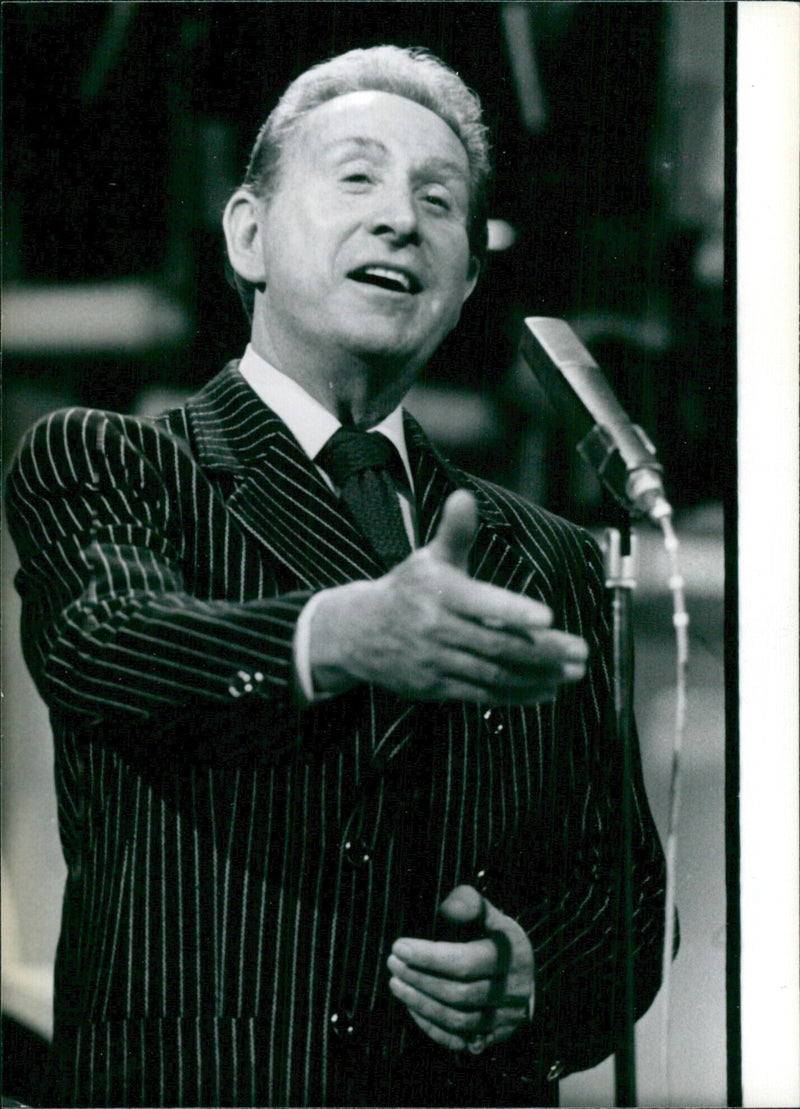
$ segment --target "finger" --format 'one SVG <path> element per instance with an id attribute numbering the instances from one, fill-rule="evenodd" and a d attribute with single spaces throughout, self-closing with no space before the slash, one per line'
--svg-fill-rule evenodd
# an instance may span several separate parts
<path id="1" fill-rule="evenodd" d="M 453 695 L 455 685 L 461 683 L 472 688 L 462 699 L 483 701 L 488 700 L 494 703 L 528 703 L 555 695 L 560 684 L 579 680 L 585 673 L 585 664 L 540 664 L 514 669 L 492 660 L 487 660 L 464 651 L 444 650 L 439 657 L 440 681 L 429 688 L 430 700 Z"/>
<path id="2" fill-rule="evenodd" d="M 483 912 L 485 924 L 487 931 L 507 931 L 510 923 L 512 923 L 507 915 L 503 913 L 487 898 L 483 896 Z"/>
<path id="3" fill-rule="evenodd" d="M 507 1038 L 528 1019 L 528 997 L 521 995 L 517 997 L 506 996 L 499 1008 L 484 1004 L 488 994 L 489 982 L 472 985 L 459 984 L 421 974 L 412 970 L 400 961 L 390 956 L 389 965 L 395 979 L 402 976 L 401 980 L 418 988 L 430 998 L 440 1001 L 447 1007 L 471 1014 L 471 1019 L 464 1022 L 463 1035 L 491 1034 L 494 1040 L 503 1040 Z M 443 1020 L 439 1012 L 428 1010 L 430 1022 L 452 1034 L 454 1019 Z M 419 1015 L 423 1006 L 416 1004 L 412 993 L 402 997 L 396 985 L 392 992 L 406 1004 L 410 1011 Z M 473 1004 L 461 1004 L 461 997 L 475 999 Z"/>
<path id="4" fill-rule="evenodd" d="M 503 649 L 514 657 L 514 650 L 518 650 L 522 665 L 539 666 L 562 666 L 568 663 L 586 663 L 589 651 L 587 642 L 580 637 L 557 629 L 548 628 L 537 630 L 524 639 L 519 636 L 503 634 L 500 642 Z M 519 642 L 524 644 L 525 649 L 520 651 Z"/>
<path id="5" fill-rule="evenodd" d="M 489 628 L 527 636 L 552 624 L 552 612 L 548 606 L 528 596 L 512 592 L 494 584 L 458 575 L 450 575 L 443 578 L 444 584 L 442 602 L 446 609 L 461 617 L 483 625 Z"/>
<path id="6" fill-rule="evenodd" d="M 466 1037 L 480 1029 L 485 1029 L 487 1018 L 483 1010 L 466 1011 L 448 1006 L 411 986 L 396 976 L 389 979 L 390 988 L 395 997 L 404 1004 L 413 1013 L 425 1019 L 445 1032 Z"/>
<path id="7" fill-rule="evenodd" d="M 498 968 L 495 977 L 509 970 L 515 975 L 521 974 L 524 982 L 532 975 L 533 965 L 533 954 L 529 939 L 519 923 L 500 911 L 489 899 L 484 897 L 483 904 L 484 925 L 490 939 L 498 945 Z M 511 995 L 507 992 L 499 1003 L 503 1005 L 511 1002 Z M 511 991 L 518 990 L 518 985 L 510 981 Z M 526 986 L 528 996 L 530 991 Z"/>
<path id="8" fill-rule="evenodd" d="M 444 562 L 464 572 L 467 570 L 469 553 L 477 531 L 478 517 L 477 503 L 474 496 L 465 490 L 457 490 L 448 497 L 444 505 L 440 522 L 433 540 L 428 544 L 427 549 L 436 561 Z"/>
<path id="9" fill-rule="evenodd" d="M 415 970 L 391 955 L 386 963 L 394 978 L 399 979 L 449 1008 L 483 1015 L 477 1026 L 492 1031 L 505 1028 L 512 1030 L 528 1020 L 529 999 L 527 995 L 505 995 L 498 1006 L 490 1006 L 488 1002 L 492 983 L 488 980 L 472 983 L 461 983 L 425 974 Z"/>
<path id="10" fill-rule="evenodd" d="M 423 972 L 412 967 L 391 954 L 387 960 L 387 967 L 393 976 L 440 1002 L 453 1008 L 465 1010 L 476 1010 L 485 1007 L 489 999 L 491 988 L 491 980 L 487 978 L 469 982 L 459 981 Z"/>
<path id="11" fill-rule="evenodd" d="M 448 1033 L 434 1025 L 429 1021 L 415 1013 L 411 1011 L 410 1015 L 418 1026 L 430 1039 L 444 1047 L 454 1051 L 464 1051 L 467 1045 L 467 1040 L 462 1037 Z"/>
<path id="12" fill-rule="evenodd" d="M 516 631 L 490 628 L 476 621 L 451 612 L 444 612 L 436 632 L 436 641 L 441 647 L 466 652 L 486 661 L 520 673 L 534 673 L 538 667 L 558 669 L 584 666 L 589 655 L 588 646 L 582 638 L 557 629 L 528 630 L 524 635 Z"/>
<path id="13" fill-rule="evenodd" d="M 494 1012 L 494 1019 L 490 1030 L 492 1042 L 501 1042 L 507 1039 L 523 1025 L 527 1023 L 527 1014 L 519 1009 L 511 1010 L 499 1009 Z"/>
<path id="14" fill-rule="evenodd" d="M 392 975 L 449 1008 L 470 1012 L 490 1013 L 498 1024 L 515 1026 L 528 1019 L 530 999 L 527 994 L 504 994 L 493 1004 L 490 999 L 494 984 L 489 978 L 472 983 L 463 983 L 426 974 L 409 967 L 400 960 L 390 955 L 387 965 Z"/>
<path id="15" fill-rule="evenodd" d="M 487 1046 L 504 1042 L 517 1030 L 519 1024 L 510 1025 L 506 1024 L 501 1026 L 497 1025 L 491 1030 L 489 1044 Z"/>
<path id="16" fill-rule="evenodd" d="M 473 940 L 468 942 L 435 941 L 413 937 L 403 937 L 394 942 L 392 953 L 408 965 L 417 969 L 461 981 L 474 981 L 493 977 L 497 955 L 497 949 L 491 938 Z"/>
<path id="17" fill-rule="evenodd" d="M 565 663 L 562 667 L 563 680 L 567 683 L 572 683 L 580 680 L 586 675 L 586 667 L 585 663 Z"/>

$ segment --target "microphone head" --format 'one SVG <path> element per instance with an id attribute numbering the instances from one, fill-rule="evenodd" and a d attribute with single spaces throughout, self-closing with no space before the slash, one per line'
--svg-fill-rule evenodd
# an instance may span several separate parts
<path id="1" fill-rule="evenodd" d="M 565 320 L 545 317 L 525 318 L 520 347 L 523 357 L 560 414 L 569 432 L 576 440 L 577 449 L 619 503 L 629 511 L 646 516 L 656 524 L 671 511 L 664 492 L 661 476 L 662 470 L 649 439 L 630 419 L 622 408 L 595 360 Z"/>

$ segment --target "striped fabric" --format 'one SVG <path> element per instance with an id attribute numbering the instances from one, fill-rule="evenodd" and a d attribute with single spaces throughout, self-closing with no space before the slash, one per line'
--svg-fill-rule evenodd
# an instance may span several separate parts
<path id="1" fill-rule="evenodd" d="M 448 1073 L 469 1084 L 465 1062 L 425 1042 L 387 988 L 386 957 L 398 935 L 440 935 L 435 906 L 458 883 L 471 882 L 528 929 L 536 956 L 537 1008 L 533 1024 L 473 1063 L 492 1070 L 495 1091 L 507 1080 L 522 1104 L 544 1103 L 546 1077 L 592 1065 L 611 1051 L 619 755 L 613 734 L 607 619 L 599 552 L 588 534 L 500 489 L 451 469 L 406 417 L 422 543 L 432 538 L 445 495 L 458 485 L 473 489 L 482 511 L 472 575 L 545 601 L 557 625 L 586 638 L 592 650 L 588 678 L 541 708 L 489 710 L 466 704 L 421 705 L 367 686 L 307 709 L 293 701 L 292 637 L 299 610 L 318 589 L 383 572 L 287 429 L 256 397 L 231 364 L 187 405 L 153 421 L 79 409 L 53 414 L 31 429 L 17 456 L 7 486 L 8 519 L 19 551 L 25 658 L 52 715 L 61 837 L 68 871 L 56 968 L 55 1047 L 58 1100 L 75 1105 L 280 1105 L 457 1104 Z M 658 989 L 664 882 L 662 857 L 637 765 L 635 769 L 635 910 L 637 1009 L 644 1012 Z"/>

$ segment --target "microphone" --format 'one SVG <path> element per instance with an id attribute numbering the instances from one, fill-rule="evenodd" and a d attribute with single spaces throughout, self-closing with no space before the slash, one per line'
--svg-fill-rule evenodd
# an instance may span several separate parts
<path id="1" fill-rule="evenodd" d="M 523 357 L 566 423 L 571 434 L 577 441 L 577 450 L 620 504 L 633 514 L 646 516 L 659 527 L 672 512 L 662 485 L 662 468 L 656 457 L 655 449 L 641 428 L 634 424 L 622 408 L 596 362 L 566 322 L 555 318 L 531 317 L 525 319 L 521 343 Z"/>

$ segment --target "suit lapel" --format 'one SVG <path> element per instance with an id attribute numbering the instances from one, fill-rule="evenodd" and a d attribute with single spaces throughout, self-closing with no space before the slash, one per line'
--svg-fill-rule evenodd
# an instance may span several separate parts
<path id="1" fill-rule="evenodd" d="M 320 589 L 358 579 L 376 578 L 385 574 L 385 567 L 370 551 L 360 532 L 341 511 L 337 500 L 284 423 L 257 396 L 239 374 L 237 361 L 230 364 L 185 406 L 199 461 L 207 475 L 231 491 L 226 496 L 226 510 L 266 549 L 297 576 L 303 588 Z M 433 447 L 416 421 L 405 413 L 405 429 L 417 504 L 417 519 L 420 547 L 434 538 L 446 497 L 458 487 L 471 489 L 479 502 L 480 522 L 473 554 L 473 573 L 516 588 L 536 577 L 514 543 L 512 526 L 483 485 L 455 468 Z"/>
<path id="2" fill-rule="evenodd" d="M 237 362 L 232 362 L 185 406 L 201 466 L 209 475 L 233 490 L 226 498 L 226 510 L 300 580 L 302 588 L 320 589 L 353 580 L 380 576 L 386 570 L 371 553 L 355 526 L 341 513 L 336 499 L 284 423 L 260 400 L 238 373 Z"/>
<path id="3" fill-rule="evenodd" d="M 459 488 L 469 489 L 476 497 L 479 510 L 479 524 L 476 539 L 471 552 L 470 569 L 472 576 L 493 581 L 500 586 L 520 589 L 528 586 L 538 573 L 520 551 L 515 541 L 513 525 L 501 511 L 486 486 L 451 465 L 429 441 L 416 421 L 406 413 L 405 418 L 406 438 L 415 486 L 420 546 L 430 542 L 438 527 L 444 502 L 449 494 Z M 546 577 L 542 576 L 542 588 L 546 588 Z"/>

